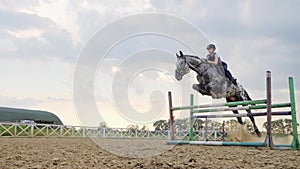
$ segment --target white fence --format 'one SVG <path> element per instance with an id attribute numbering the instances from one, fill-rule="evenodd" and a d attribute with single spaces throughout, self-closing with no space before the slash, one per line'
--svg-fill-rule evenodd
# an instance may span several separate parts
<path id="1" fill-rule="evenodd" d="M 5 123 L 1 122 L 0 125 L 0 137 L 80 137 L 103 138 L 142 138 L 165 139 L 169 139 L 169 130 L 162 131 L 158 130 L 153 131 L 145 130 L 135 130 L 127 128 L 102 128 L 98 127 L 76 126 L 60 125 L 38 124 L 34 124 L 12 123 Z M 222 140 L 222 133 L 219 131 L 207 131 L 207 140 Z M 188 135 L 188 131 L 175 131 L 175 139 L 187 139 Z M 194 140 L 204 140 L 206 135 L 205 131 L 194 131 Z"/>

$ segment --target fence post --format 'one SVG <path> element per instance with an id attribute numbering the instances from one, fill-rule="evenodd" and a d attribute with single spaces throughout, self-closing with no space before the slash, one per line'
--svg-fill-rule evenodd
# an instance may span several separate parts
<path id="1" fill-rule="evenodd" d="M 222 141 L 225 141 L 225 121 L 223 119 L 222 128 Z"/>
<path id="2" fill-rule="evenodd" d="M 34 125 L 36 124 L 31 124 L 31 137 L 34 137 Z"/>
<path id="3" fill-rule="evenodd" d="M 214 139 L 217 140 L 218 139 L 217 134 L 218 132 L 215 128 L 214 131 Z"/>
<path id="4" fill-rule="evenodd" d="M 205 130 L 204 141 L 208 141 L 208 119 L 206 116 L 205 120 L 206 118 L 205 125 Z"/>
<path id="5" fill-rule="evenodd" d="M 189 127 L 189 141 L 192 141 L 194 136 L 193 135 L 193 108 L 191 108 L 190 111 Z M 192 93 L 190 96 L 190 106 L 193 106 L 194 102 L 194 98 Z"/>
<path id="6" fill-rule="evenodd" d="M 71 130 L 71 136 L 74 137 L 74 127 L 72 125 Z"/>
<path id="7" fill-rule="evenodd" d="M 175 139 L 174 132 L 174 119 L 172 107 L 172 95 L 170 90 L 168 93 L 169 108 L 170 118 L 170 128 L 169 126 L 170 130 L 170 139 L 173 140 Z"/>
<path id="8" fill-rule="evenodd" d="M 44 125 L 46 126 L 46 136 L 49 137 L 49 126 L 48 125 Z"/>
<path id="9" fill-rule="evenodd" d="M 82 127 L 82 137 L 86 137 L 86 128 L 84 127 Z"/>
<path id="10" fill-rule="evenodd" d="M 272 105 L 271 84 L 271 73 L 272 72 L 268 71 L 266 73 L 266 87 L 267 103 L 267 135 L 265 139 L 266 148 L 267 147 L 273 148 L 274 146 L 273 140 L 272 137 L 272 125 L 271 127 L 272 121 L 272 108 L 271 110 Z"/>
<path id="11" fill-rule="evenodd" d="M 12 136 L 16 137 L 17 135 L 17 125 L 20 125 L 18 124 L 14 124 L 14 135 Z"/>
<path id="12" fill-rule="evenodd" d="M 64 136 L 63 135 L 63 127 L 64 126 L 60 125 L 60 137 Z"/>
<path id="13" fill-rule="evenodd" d="M 291 109 L 292 121 L 292 125 L 293 139 L 291 147 L 293 150 L 300 149 L 300 145 L 298 135 L 297 125 L 296 108 L 295 102 L 294 85 L 293 78 L 291 77 L 289 77 L 289 89 L 290 97 Z"/>

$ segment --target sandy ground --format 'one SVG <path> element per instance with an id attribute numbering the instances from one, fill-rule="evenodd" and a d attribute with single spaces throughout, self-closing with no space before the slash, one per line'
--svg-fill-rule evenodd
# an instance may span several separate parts
<path id="1" fill-rule="evenodd" d="M 260 149 L 245 147 L 226 147 L 204 146 L 175 146 L 165 145 L 164 141 L 152 140 L 138 140 L 128 139 L 124 140 L 114 139 L 96 140 L 95 142 L 87 138 L 0 138 L 0 169 L 13 168 L 70 168 L 74 169 L 79 168 L 154 168 L 194 168 L 211 169 L 225 168 L 229 169 L 236 168 L 280 168 L 285 169 L 300 168 L 300 151 L 274 150 Z M 144 158 L 134 158 L 134 156 L 139 157 L 144 156 Z"/>

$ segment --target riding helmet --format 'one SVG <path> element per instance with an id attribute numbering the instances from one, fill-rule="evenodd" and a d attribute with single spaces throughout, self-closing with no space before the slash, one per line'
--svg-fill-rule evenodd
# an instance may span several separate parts
<path id="1" fill-rule="evenodd" d="M 216 46 L 213 44 L 209 44 L 206 49 L 207 49 L 207 50 L 212 48 L 212 49 L 216 50 Z"/>

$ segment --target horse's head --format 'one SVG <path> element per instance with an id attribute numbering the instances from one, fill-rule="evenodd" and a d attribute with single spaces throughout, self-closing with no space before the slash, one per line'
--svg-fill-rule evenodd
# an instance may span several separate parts
<path id="1" fill-rule="evenodd" d="M 190 69 L 188 64 L 187 64 L 185 55 L 183 55 L 182 51 L 179 51 L 179 56 L 176 52 L 177 60 L 175 73 L 175 77 L 178 81 L 182 80 L 182 77 L 186 74 L 190 72 Z"/>

